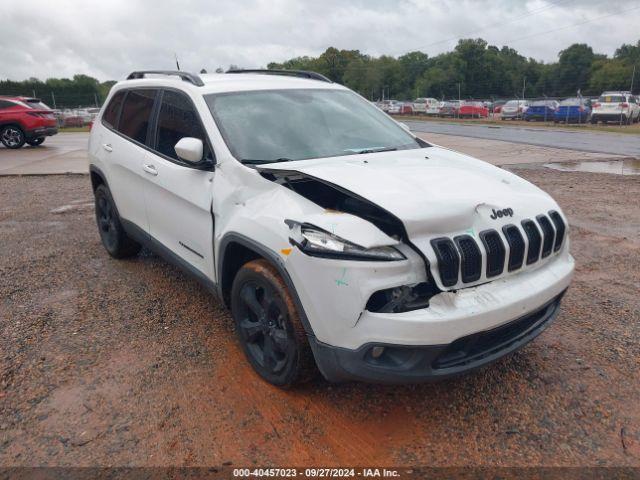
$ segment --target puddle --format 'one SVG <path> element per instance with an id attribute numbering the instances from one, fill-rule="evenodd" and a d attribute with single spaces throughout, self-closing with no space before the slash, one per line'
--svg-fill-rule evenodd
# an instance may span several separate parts
<path id="1" fill-rule="evenodd" d="M 626 159 L 624 160 L 596 161 L 575 161 L 552 163 L 548 163 L 543 166 L 560 171 L 575 172 L 605 173 L 623 175 L 640 175 L 640 159 Z"/>

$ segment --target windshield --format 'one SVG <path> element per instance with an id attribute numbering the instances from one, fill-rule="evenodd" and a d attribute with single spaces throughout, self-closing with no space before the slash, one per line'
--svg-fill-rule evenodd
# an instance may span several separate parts
<path id="1" fill-rule="evenodd" d="M 510 100 L 504 105 L 510 107 L 515 107 L 523 104 L 523 101 L 514 100 Z"/>
<path id="2" fill-rule="evenodd" d="M 277 161 L 299 160 L 393 150 L 422 148 L 422 144 L 384 113 L 351 91 L 322 89 L 252 91 L 205 95 L 205 99 L 228 146 L 235 157 L 245 163 L 265 163 Z"/>
<path id="3" fill-rule="evenodd" d="M 582 100 L 578 98 L 569 98 L 560 102 L 561 107 L 562 106 L 579 106 L 583 104 L 584 102 L 580 101 Z"/>

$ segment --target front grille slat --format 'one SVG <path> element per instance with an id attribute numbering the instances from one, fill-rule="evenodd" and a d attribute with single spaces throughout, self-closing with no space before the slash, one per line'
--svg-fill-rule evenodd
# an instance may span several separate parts
<path id="1" fill-rule="evenodd" d="M 554 224 L 556 231 L 556 237 L 554 247 L 554 251 L 558 251 L 562 245 L 566 231 L 566 227 L 564 222 L 560 214 L 556 211 L 553 210 L 548 212 L 550 217 Z"/>
<path id="2" fill-rule="evenodd" d="M 458 248 L 461 260 L 461 278 L 463 283 L 468 283 L 476 281 L 480 278 L 482 266 L 482 257 L 478 245 L 472 237 L 468 235 L 455 236 L 454 241 Z"/>
<path id="3" fill-rule="evenodd" d="M 458 283 L 458 277 L 460 260 L 455 245 L 451 239 L 443 237 L 430 240 L 438 261 L 438 268 L 442 284 L 447 287 L 453 286 Z"/>
<path id="4" fill-rule="evenodd" d="M 480 233 L 480 237 L 485 249 L 487 257 L 486 268 L 486 274 L 487 278 L 495 277 L 503 272 L 506 250 L 499 234 L 496 230 L 486 230 Z"/>
<path id="5" fill-rule="evenodd" d="M 516 225 L 511 224 L 503 226 L 503 232 L 509 245 L 510 251 L 508 265 L 508 271 L 513 271 L 522 267 L 524 259 L 525 247 L 524 239 L 519 229 Z"/>
<path id="6" fill-rule="evenodd" d="M 527 262 L 526 260 L 527 265 L 531 264 L 539 260 L 542 243 L 542 238 L 537 226 L 531 219 L 525 219 L 521 223 L 527 236 L 528 241 Z"/>
<path id="7" fill-rule="evenodd" d="M 543 234 L 542 259 L 550 255 L 552 251 L 554 243 L 555 232 L 553 227 L 549 219 L 544 215 L 538 215 L 536 218 L 537 221 L 542 230 Z"/>
<path id="8" fill-rule="evenodd" d="M 452 237 L 440 237 L 430 240 L 437 260 L 439 276 L 444 287 L 453 287 L 460 282 L 466 284 L 475 282 L 482 278 L 483 266 L 483 255 L 485 259 L 485 277 L 489 279 L 499 276 L 506 270 L 512 272 L 520 269 L 525 265 L 530 265 L 560 250 L 567 235 L 567 226 L 561 214 L 555 210 L 549 210 L 548 215 L 541 214 L 532 219 L 523 219 L 520 224 L 507 224 L 502 227 L 502 233 L 492 228 L 479 233 L 479 240 L 468 234 L 463 234 Z M 508 259 L 506 248 L 507 244 L 509 248 Z M 479 247 L 482 241 L 483 248 Z"/>

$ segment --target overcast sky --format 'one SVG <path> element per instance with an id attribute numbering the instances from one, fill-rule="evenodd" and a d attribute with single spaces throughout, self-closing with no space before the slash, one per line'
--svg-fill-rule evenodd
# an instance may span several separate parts
<path id="1" fill-rule="evenodd" d="M 0 77 L 13 79 L 63 77 L 83 72 L 102 80 L 121 78 L 135 69 L 174 69 L 174 51 L 178 56 L 183 70 L 213 70 L 233 64 L 248 68 L 303 55 L 317 56 L 329 46 L 345 49 L 356 49 L 372 55 L 388 54 L 397 55 L 419 49 L 431 56 L 453 48 L 459 37 L 482 37 L 491 44 L 511 46 L 527 56 L 546 61 L 556 61 L 558 51 L 575 42 L 587 42 L 596 52 L 611 55 L 621 43 L 636 43 L 640 38 L 640 0 L 599 1 L 595 0 L 356 0 L 349 1 L 331 0 L 302 1 L 290 0 L 189 0 L 171 2 L 160 0 L 20 0 L 3 9 L 0 36 Z"/>

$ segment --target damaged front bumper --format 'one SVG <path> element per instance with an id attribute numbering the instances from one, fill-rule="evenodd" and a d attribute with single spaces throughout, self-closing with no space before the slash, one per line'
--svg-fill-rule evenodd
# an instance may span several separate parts
<path id="1" fill-rule="evenodd" d="M 402 383 L 434 381 L 460 375 L 484 366 L 522 347 L 539 335 L 557 315 L 563 293 L 533 312 L 499 327 L 469 335 L 446 345 L 410 346 L 373 343 L 364 345 L 356 350 L 351 350 L 324 344 L 313 338 L 311 344 L 318 366 L 325 378 L 332 382 L 351 381 L 361 381 L 381 383 Z"/>
<path id="2" fill-rule="evenodd" d="M 452 376 L 482 366 L 520 347 L 536 337 L 557 314 L 561 296 L 570 284 L 575 263 L 566 248 L 560 254 L 541 267 L 473 287 L 438 293 L 430 298 L 428 307 L 399 313 L 372 312 L 363 307 L 373 291 L 391 286 L 425 281 L 415 269 L 416 259 L 407 251 L 408 261 L 375 265 L 347 261 L 342 268 L 338 268 L 339 262 L 308 258 L 304 254 L 292 255 L 291 262 L 313 262 L 316 274 L 311 282 L 293 281 L 297 286 L 304 285 L 299 291 L 304 309 L 314 331 L 310 339 L 317 363 L 324 376 L 331 381 L 356 380 L 380 382 L 401 382 L 424 381 Z M 333 287 L 328 285 L 333 278 Z"/>

